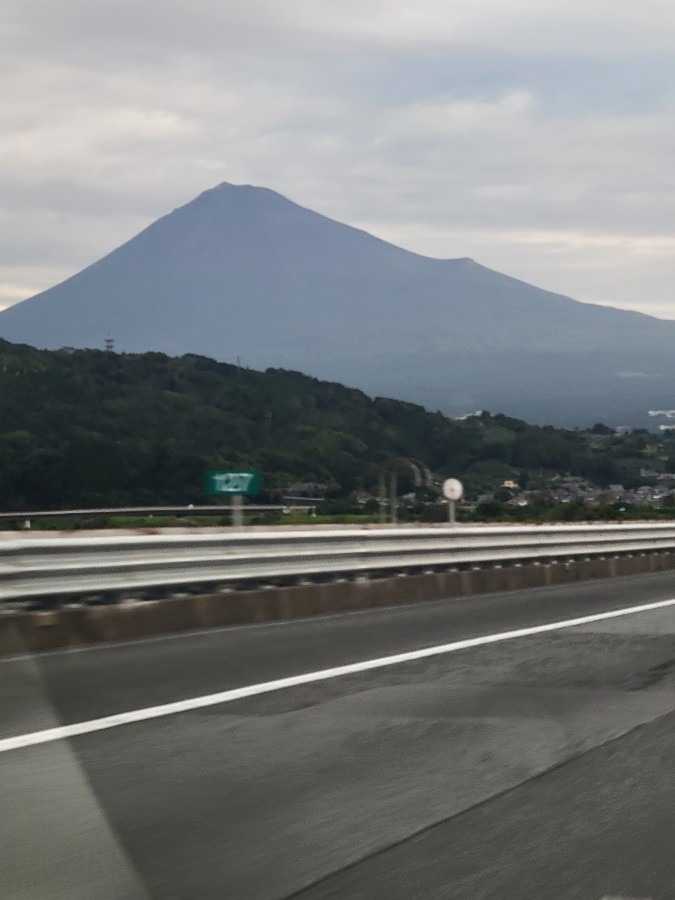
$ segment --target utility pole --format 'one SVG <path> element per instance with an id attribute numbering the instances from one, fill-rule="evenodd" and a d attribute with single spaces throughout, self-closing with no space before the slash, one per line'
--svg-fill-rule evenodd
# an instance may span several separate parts
<path id="1" fill-rule="evenodd" d="M 386 493 L 385 476 L 384 472 L 381 472 L 379 477 L 378 494 L 379 514 L 380 524 L 386 524 L 386 508 L 387 504 Z"/>
<path id="2" fill-rule="evenodd" d="M 390 519 L 392 524 L 397 524 L 397 474 L 393 470 L 390 474 Z"/>

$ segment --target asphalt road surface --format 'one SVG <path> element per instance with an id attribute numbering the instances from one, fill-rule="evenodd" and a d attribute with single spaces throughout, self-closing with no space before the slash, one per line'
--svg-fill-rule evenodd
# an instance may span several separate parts
<path id="1" fill-rule="evenodd" d="M 675 576 L 663 573 L 302 620 L 0 660 L 0 898 L 200 898 L 459 898 L 506 900 L 622 897 L 675 900 L 675 604 Z M 272 681 L 445 644 L 443 652 L 276 689 Z M 659 603 L 656 608 L 504 639 L 505 632 Z M 135 711 L 137 720 L 97 730 L 94 720 Z M 61 737 L 48 731 L 59 726 L 82 726 L 78 735 Z M 232 690 L 262 684 L 264 692 L 237 697 Z M 162 705 L 184 700 L 188 711 L 173 712 Z M 26 734 L 27 747 L 11 743 Z M 482 637 L 477 646 L 456 645 Z"/>

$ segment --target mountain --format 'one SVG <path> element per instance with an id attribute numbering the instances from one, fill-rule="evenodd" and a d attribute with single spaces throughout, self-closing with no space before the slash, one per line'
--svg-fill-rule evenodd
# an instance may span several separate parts
<path id="1" fill-rule="evenodd" d="M 601 420 L 616 424 L 643 424 L 648 408 L 673 406 L 675 322 L 575 301 L 494 272 L 468 259 L 430 259 L 393 246 L 366 233 L 310 211 L 265 188 L 221 184 L 152 224 L 133 239 L 66 281 L 0 313 L 0 337 L 42 348 L 101 347 L 109 334 L 120 352 L 156 350 L 173 355 L 196 353 L 254 368 L 285 367 L 348 384 L 374 394 L 399 397 L 457 416 L 483 407 L 540 422 L 579 425 Z"/>

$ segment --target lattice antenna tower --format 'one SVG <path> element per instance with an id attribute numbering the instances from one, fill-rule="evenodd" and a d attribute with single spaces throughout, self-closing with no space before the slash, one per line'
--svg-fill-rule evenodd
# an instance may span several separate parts
<path id="1" fill-rule="evenodd" d="M 109 333 L 105 339 L 105 351 L 110 352 L 115 352 L 115 342 L 113 337 Z"/>

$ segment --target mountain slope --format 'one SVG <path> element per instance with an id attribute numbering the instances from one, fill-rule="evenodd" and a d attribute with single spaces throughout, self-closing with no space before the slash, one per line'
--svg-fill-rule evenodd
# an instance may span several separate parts
<path id="1" fill-rule="evenodd" d="M 638 314 L 585 304 L 539 289 L 480 266 L 469 259 L 435 260 L 411 253 L 301 207 L 266 189 L 222 184 L 152 224 L 132 240 L 68 280 L 0 314 L 0 337 L 44 348 L 101 347 L 107 334 L 113 335 L 117 349 L 127 352 L 158 350 L 171 354 L 198 353 L 255 367 L 282 366 L 341 381 L 370 392 L 398 396 L 457 414 L 476 407 L 493 408 L 543 421 L 579 424 L 625 412 L 618 399 L 626 397 L 625 413 L 633 421 L 650 406 L 668 404 L 675 372 L 670 356 L 675 324 Z"/>

